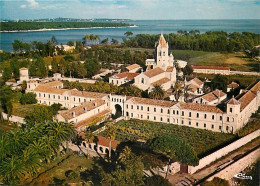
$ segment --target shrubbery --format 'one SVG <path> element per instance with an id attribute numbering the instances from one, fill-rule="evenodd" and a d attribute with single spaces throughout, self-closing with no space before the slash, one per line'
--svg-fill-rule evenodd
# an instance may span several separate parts
<path id="1" fill-rule="evenodd" d="M 237 132 L 238 136 L 241 137 L 245 136 L 259 129 L 260 129 L 260 120 L 254 120 L 248 123 L 242 128 Z"/>
<path id="2" fill-rule="evenodd" d="M 22 95 L 20 99 L 20 103 L 24 105 L 27 104 L 33 104 L 37 103 L 36 94 L 34 93 L 28 92 L 30 93 L 26 93 Z"/>

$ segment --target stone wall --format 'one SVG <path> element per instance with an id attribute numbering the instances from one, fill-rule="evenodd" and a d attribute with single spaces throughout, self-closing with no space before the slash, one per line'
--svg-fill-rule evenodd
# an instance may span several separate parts
<path id="1" fill-rule="evenodd" d="M 25 119 L 21 117 L 12 115 L 9 117 L 9 121 L 14 122 L 20 123 L 21 124 L 25 124 Z M 6 113 L 2 113 L 3 117 L 4 120 L 8 120 L 8 115 Z"/>
<path id="2" fill-rule="evenodd" d="M 260 76 L 260 73 L 258 72 L 251 72 L 237 71 L 230 71 L 230 75 L 251 75 Z"/>
<path id="3" fill-rule="evenodd" d="M 258 130 L 228 145 L 223 148 L 218 150 L 211 154 L 199 160 L 199 165 L 195 166 L 188 166 L 188 171 L 191 175 L 192 174 L 213 162 L 220 158 L 237 149 L 251 141 L 256 138 L 260 136 L 260 129 L 258 129 Z"/>
<path id="4" fill-rule="evenodd" d="M 246 156 L 242 158 L 236 162 L 227 167 L 208 179 L 208 181 L 211 181 L 214 177 L 218 177 L 222 179 L 230 180 L 234 175 L 239 173 L 244 170 L 244 169 L 252 164 L 257 161 L 260 157 L 260 148 L 259 148 L 254 151 L 250 153 Z"/>

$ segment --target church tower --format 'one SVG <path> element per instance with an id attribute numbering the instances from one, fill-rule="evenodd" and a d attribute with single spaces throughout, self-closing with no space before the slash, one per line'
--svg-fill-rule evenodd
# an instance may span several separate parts
<path id="1" fill-rule="evenodd" d="M 157 62 L 156 66 L 159 67 L 160 67 L 165 70 L 166 70 L 167 66 L 170 66 L 169 63 L 168 49 L 169 49 L 168 43 L 166 41 L 163 35 L 164 34 L 161 34 L 157 45 L 156 48 L 156 64 Z"/>

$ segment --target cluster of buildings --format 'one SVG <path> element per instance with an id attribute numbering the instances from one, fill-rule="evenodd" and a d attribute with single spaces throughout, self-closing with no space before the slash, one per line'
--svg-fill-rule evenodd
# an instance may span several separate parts
<path id="1" fill-rule="evenodd" d="M 226 94 L 220 90 L 216 90 L 207 94 L 198 97 L 191 103 L 161 100 L 157 100 L 137 97 L 131 97 L 119 95 L 105 94 L 94 92 L 81 91 L 74 89 L 73 90 L 63 89 L 63 85 L 62 82 L 56 81 L 45 83 L 39 83 L 36 81 L 27 81 L 27 91 L 36 93 L 38 103 L 43 104 L 50 105 L 54 103 L 59 103 L 68 110 L 61 110 L 56 117 L 59 121 L 73 122 L 80 130 L 84 130 L 85 124 L 91 120 L 106 115 L 114 114 L 118 111 L 122 112 L 124 119 L 137 119 L 181 125 L 197 128 L 210 130 L 218 132 L 235 132 L 247 123 L 252 113 L 254 113 L 258 108 L 260 104 L 260 81 L 245 90 L 235 98 L 226 101 L 226 109 L 222 110 L 216 106 L 218 103 L 226 99 Z"/>
<path id="2" fill-rule="evenodd" d="M 54 74 L 53 81 L 48 80 L 42 81 L 35 79 L 29 79 L 28 74 L 28 69 L 22 68 L 20 71 L 20 81 L 27 81 L 27 92 L 31 92 L 35 93 L 39 104 L 51 105 L 55 103 L 61 104 L 64 109 L 58 112 L 56 119 L 60 121 L 73 122 L 79 130 L 84 130 L 88 123 L 98 118 L 104 119 L 113 114 L 120 112 L 125 119 L 136 119 L 180 125 L 220 132 L 234 132 L 241 128 L 249 119 L 252 113 L 256 111 L 260 104 L 260 81 L 252 86 L 242 91 L 236 98 L 228 99 L 227 94 L 220 90 L 215 90 L 206 94 L 203 91 L 204 82 L 196 78 L 186 81 L 181 82 L 183 87 L 187 85 L 189 93 L 193 95 L 193 98 L 188 104 L 181 99 L 177 101 L 173 98 L 169 101 L 127 96 L 107 94 L 92 92 L 64 89 L 60 74 Z M 126 72 L 116 74 L 110 77 L 109 81 L 117 85 L 121 85 L 132 81 L 136 86 L 143 90 L 150 90 L 156 85 L 161 85 L 166 91 L 176 83 L 176 70 L 174 60 L 172 54 L 168 55 L 168 44 L 162 34 L 156 46 L 156 58 L 146 60 L 147 69 L 144 73 L 138 64 L 129 65 Z M 237 83 L 233 82 L 227 86 L 229 92 L 238 87 Z M 221 103 L 225 105 L 225 109 L 221 109 L 217 106 Z"/>

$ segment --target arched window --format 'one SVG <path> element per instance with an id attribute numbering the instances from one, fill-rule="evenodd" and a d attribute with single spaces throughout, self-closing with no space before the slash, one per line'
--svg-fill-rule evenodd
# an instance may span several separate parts
<path id="1" fill-rule="evenodd" d="M 141 81 L 142 84 L 144 84 L 144 78 L 142 78 Z"/>

